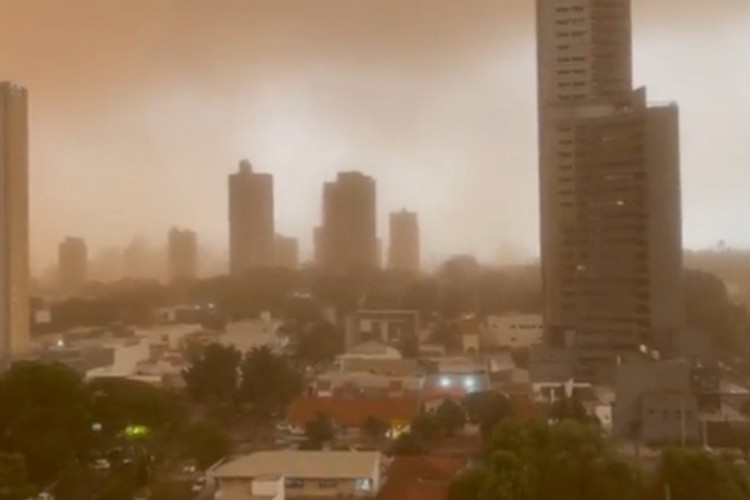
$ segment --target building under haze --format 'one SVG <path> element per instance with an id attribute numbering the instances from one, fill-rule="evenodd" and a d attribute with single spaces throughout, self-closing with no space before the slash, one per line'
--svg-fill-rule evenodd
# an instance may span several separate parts
<path id="1" fill-rule="evenodd" d="M 0 309 L 0 367 L 6 364 L 12 357 L 26 355 L 29 343 L 29 288 L 30 276 L 29 253 L 29 191 L 28 180 L 29 158 L 28 131 L 28 95 L 26 89 L 4 81 L 0 86 L 0 188 L 3 192 L 0 201 Z"/>
<path id="2" fill-rule="evenodd" d="M 321 256 L 323 266 L 327 271 L 342 272 L 358 272 L 378 269 L 377 219 L 376 214 L 376 184 L 374 179 L 359 172 L 343 172 L 338 174 L 337 181 L 323 184 L 323 222 L 320 240 L 322 245 Z"/>
<path id="3" fill-rule="evenodd" d="M 668 351 L 683 322 L 680 188 L 679 167 L 678 109 L 676 105 L 649 105 L 644 89 L 633 90 L 632 72 L 630 0 L 537 0 L 538 68 L 542 263 L 543 267 L 545 335 L 555 345 L 574 348 L 595 360 L 599 353 L 609 357 L 614 351 L 634 351 L 645 345 Z"/>
<path id="4" fill-rule="evenodd" d="M 82 238 L 68 237 L 58 246 L 58 284 L 61 291 L 66 294 L 73 295 L 80 293 L 83 289 L 88 279 L 88 251 L 86 243 Z"/>
<path id="5" fill-rule="evenodd" d="M 197 277 L 198 259 L 198 246 L 196 232 L 185 229 L 172 228 L 169 233 L 168 240 L 168 255 L 169 277 L 170 282 L 173 283 L 188 280 L 193 280 Z"/>
<path id="6" fill-rule="evenodd" d="M 390 242 L 388 258 L 388 267 L 394 270 L 413 273 L 419 272 L 420 268 L 420 235 L 419 230 L 418 217 L 416 213 L 404 210 L 390 214 Z"/>
<path id="7" fill-rule="evenodd" d="M 276 235 L 275 242 L 275 265 L 282 268 L 295 270 L 299 268 L 299 246 L 297 238 Z"/>
<path id="8" fill-rule="evenodd" d="M 273 177 L 269 174 L 255 173 L 249 161 L 243 160 L 240 164 L 239 171 L 229 176 L 229 218 L 230 248 L 230 273 L 234 276 L 242 275 L 249 270 L 261 267 L 270 267 L 274 265 L 274 247 L 275 243 Z"/>

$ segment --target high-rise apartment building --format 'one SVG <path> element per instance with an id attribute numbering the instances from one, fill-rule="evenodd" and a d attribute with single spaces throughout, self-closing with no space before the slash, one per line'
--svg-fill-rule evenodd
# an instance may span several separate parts
<path id="1" fill-rule="evenodd" d="M 15 356 L 22 356 L 27 353 L 29 342 L 29 286 L 30 276 L 29 253 L 29 193 L 28 178 L 29 158 L 28 135 L 28 95 L 26 89 L 8 82 L 1 82 L 0 87 L 0 189 L 3 193 L 0 197 L 0 367 L 4 366 Z"/>
<path id="2" fill-rule="evenodd" d="M 376 184 L 374 179 L 359 172 L 343 172 L 338 174 L 337 181 L 324 184 L 323 192 L 323 222 L 321 238 L 323 267 L 329 271 L 346 272 L 359 272 L 377 269 L 378 265 L 376 200 Z"/>
<path id="3" fill-rule="evenodd" d="M 633 90 L 632 76 L 630 0 L 537 0 L 537 14 L 542 266 L 544 282 L 545 332 L 550 343 L 584 352 L 606 353 L 635 351 L 645 346 L 668 351 L 676 334 L 683 327 L 684 307 L 681 292 L 682 268 L 678 112 L 676 105 L 648 105 L 645 89 Z"/>
<path id="4" fill-rule="evenodd" d="M 388 266 L 390 269 L 413 273 L 419 272 L 420 266 L 420 235 L 419 230 L 418 217 L 416 213 L 404 210 L 390 214 L 390 243 L 388 261 Z"/>
<path id="5" fill-rule="evenodd" d="M 240 164 L 238 172 L 229 176 L 229 222 L 230 244 L 230 273 L 235 277 L 255 268 L 274 266 L 274 245 L 275 241 L 274 218 L 273 177 L 269 174 L 255 173 L 249 161 L 243 160 Z"/>
<path id="6" fill-rule="evenodd" d="M 182 230 L 177 228 L 172 228 L 169 233 L 168 240 L 168 255 L 169 279 L 172 283 L 189 280 L 193 280 L 197 277 L 198 259 L 198 249 L 197 236 L 195 232 L 187 229 Z"/>
<path id="7" fill-rule="evenodd" d="M 62 291 L 67 294 L 75 294 L 80 293 L 85 285 L 88 278 L 88 252 L 86 243 L 82 238 L 68 237 L 58 246 L 58 276 L 59 286 Z"/>
<path id="8" fill-rule="evenodd" d="M 299 268 L 299 247 L 297 238 L 276 235 L 275 244 L 275 264 L 277 267 L 294 270 Z"/>

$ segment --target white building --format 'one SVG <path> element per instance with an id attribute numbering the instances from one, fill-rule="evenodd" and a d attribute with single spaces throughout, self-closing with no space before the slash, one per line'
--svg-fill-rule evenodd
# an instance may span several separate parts
<path id="1" fill-rule="evenodd" d="M 542 316 L 537 314 L 510 314 L 498 316 L 488 316 L 485 330 L 486 342 L 489 346 L 508 348 L 516 348 L 529 347 L 542 341 L 543 335 L 543 327 Z"/>
<path id="2" fill-rule="evenodd" d="M 262 493 L 273 499 L 294 498 L 373 498 L 380 489 L 382 468 L 384 467 L 384 457 L 378 452 L 334 451 L 266 451 L 244 456 L 220 465 L 208 472 L 208 476 L 216 481 L 217 497 L 223 500 L 245 500 L 256 498 L 258 493 Z"/>

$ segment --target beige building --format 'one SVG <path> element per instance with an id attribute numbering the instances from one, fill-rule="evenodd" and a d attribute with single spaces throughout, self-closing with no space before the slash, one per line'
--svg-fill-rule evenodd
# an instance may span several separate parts
<path id="1" fill-rule="evenodd" d="M 24 355 L 28 352 L 29 336 L 29 200 L 28 177 L 29 162 L 28 143 L 28 95 L 26 89 L 4 81 L 0 86 L 0 188 L 3 192 L 0 201 L 0 284 L 0 367 L 8 363 L 11 358 Z"/>
<path id="2" fill-rule="evenodd" d="M 182 230 L 177 228 L 171 228 L 168 238 L 169 279 L 172 283 L 185 280 L 192 280 L 197 277 L 198 259 L 198 249 L 197 236 L 195 232 L 187 229 Z"/>
<path id="3" fill-rule="evenodd" d="M 644 89 L 633 90 L 632 76 L 630 0 L 537 0 L 541 223 L 545 334 L 551 343 L 607 359 L 616 351 L 635 351 L 645 345 L 668 351 L 683 324 L 682 275 L 678 113 L 677 105 L 649 106 Z"/>
<path id="4" fill-rule="evenodd" d="M 68 237 L 59 245 L 58 252 L 58 277 L 60 289 L 65 293 L 70 294 L 80 293 L 86 283 L 88 275 L 88 251 L 85 241 L 81 238 Z"/>
<path id="5" fill-rule="evenodd" d="M 270 174 L 256 173 L 249 161 L 243 160 L 240 164 L 239 171 L 229 176 L 229 222 L 230 244 L 230 275 L 237 276 L 255 268 L 274 266 L 274 246 L 275 240 L 273 178 Z"/>
<path id="6" fill-rule="evenodd" d="M 262 490 L 271 498 L 374 498 L 381 486 L 382 469 L 384 465 L 383 456 L 378 452 L 336 451 L 264 451 L 245 456 L 225 463 L 209 471 L 209 477 L 217 482 L 217 496 L 224 500 L 244 500 L 254 498 L 253 493 Z"/>
<path id="7" fill-rule="evenodd" d="M 275 240 L 275 263 L 276 267 L 295 270 L 299 268 L 299 246 L 297 238 L 276 235 Z"/>
<path id="8" fill-rule="evenodd" d="M 388 259 L 388 265 L 389 269 L 413 273 L 419 272 L 420 268 L 420 236 L 418 218 L 416 213 L 404 210 L 390 214 L 390 243 Z"/>
<path id="9" fill-rule="evenodd" d="M 376 184 L 374 179 L 359 172 L 343 172 L 338 174 L 337 181 L 325 183 L 323 191 L 323 219 L 322 232 L 320 236 L 322 265 L 326 270 L 337 272 L 353 272 L 370 271 L 378 268 L 378 250 L 376 200 Z"/>

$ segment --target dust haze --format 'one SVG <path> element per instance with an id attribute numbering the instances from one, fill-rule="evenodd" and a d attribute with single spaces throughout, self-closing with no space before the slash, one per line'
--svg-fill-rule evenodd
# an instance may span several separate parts
<path id="1" fill-rule="evenodd" d="M 219 252 L 227 246 L 227 177 L 242 157 L 275 176 L 278 232 L 301 238 L 304 258 L 310 255 L 312 228 L 319 221 L 321 185 L 339 170 L 359 169 L 377 178 L 382 238 L 388 212 L 405 207 L 420 212 L 426 264 L 452 253 L 470 253 L 487 260 L 524 260 L 537 254 L 538 229 L 533 1 L 525 0 L 0 0 L 0 77 L 27 85 L 31 98 L 32 256 L 37 269 L 52 262 L 57 242 L 67 235 L 84 236 L 92 249 L 125 245 L 138 233 L 161 245 L 172 224 L 196 230 L 202 243 Z M 677 99 L 681 107 L 685 239 L 687 247 L 705 247 L 721 240 L 735 246 L 750 245 L 746 192 L 750 182 L 750 94 L 746 91 L 750 76 L 750 4 L 745 0 L 635 0 L 636 81 L 648 83 L 652 99 Z"/>

